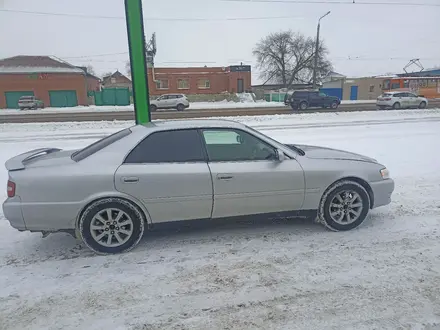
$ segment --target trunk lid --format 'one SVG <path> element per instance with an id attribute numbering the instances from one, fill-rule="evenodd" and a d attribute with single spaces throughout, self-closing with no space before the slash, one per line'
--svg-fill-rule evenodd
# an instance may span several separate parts
<path id="1" fill-rule="evenodd" d="M 70 150 L 64 151 L 60 149 L 56 148 L 41 148 L 33 150 L 27 152 L 16 156 L 6 161 L 5 166 L 8 171 L 13 171 L 22 170 L 26 168 L 45 166 L 52 166 L 73 163 L 75 162 L 71 158 L 72 153 L 76 150 Z"/>

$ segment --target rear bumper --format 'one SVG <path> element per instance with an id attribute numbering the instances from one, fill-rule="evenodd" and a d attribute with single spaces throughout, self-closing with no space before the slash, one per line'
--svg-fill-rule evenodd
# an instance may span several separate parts
<path id="1" fill-rule="evenodd" d="M 5 218 L 9 221 L 11 226 L 16 229 L 21 230 L 25 230 L 27 229 L 24 221 L 21 204 L 21 199 L 17 196 L 13 198 L 8 198 L 3 204 L 3 211 Z"/>
<path id="2" fill-rule="evenodd" d="M 376 106 L 381 107 L 392 107 L 394 103 L 391 101 L 377 101 L 376 104 Z"/>
<path id="3" fill-rule="evenodd" d="M 391 203 L 391 196 L 393 192 L 395 187 L 395 182 L 391 179 L 381 181 L 369 183 L 372 189 L 374 200 L 372 208 L 376 208 L 378 207 L 387 205 Z"/>

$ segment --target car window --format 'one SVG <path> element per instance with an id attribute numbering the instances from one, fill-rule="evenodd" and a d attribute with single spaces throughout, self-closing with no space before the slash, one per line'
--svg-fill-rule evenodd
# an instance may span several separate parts
<path id="1" fill-rule="evenodd" d="M 201 139 L 197 130 L 176 130 L 172 131 L 164 131 L 152 133 L 137 145 L 126 158 L 125 163 L 135 164 L 156 163 L 172 163 L 195 162 L 205 161 L 204 148 Z"/>
<path id="2" fill-rule="evenodd" d="M 167 95 L 163 95 L 158 99 L 161 100 L 166 100 L 170 97 Z"/>
<path id="3" fill-rule="evenodd" d="M 250 134 L 241 130 L 225 129 L 205 129 L 202 131 L 206 146 L 209 160 L 213 162 L 240 161 L 255 161 L 276 159 L 276 153 L 274 148 L 265 142 Z"/>
<path id="4" fill-rule="evenodd" d="M 411 93 L 407 93 L 409 97 L 419 97 L 416 95 Z"/>
<path id="5" fill-rule="evenodd" d="M 131 134 L 131 130 L 129 128 L 119 131 L 100 140 L 99 140 L 92 144 L 72 154 L 71 158 L 76 162 L 78 162 L 86 158 L 108 146 L 117 141 Z"/>
<path id="6" fill-rule="evenodd" d="M 327 94 L 320 92 L 319 95 L 321 97 L 327 97 Z"/>

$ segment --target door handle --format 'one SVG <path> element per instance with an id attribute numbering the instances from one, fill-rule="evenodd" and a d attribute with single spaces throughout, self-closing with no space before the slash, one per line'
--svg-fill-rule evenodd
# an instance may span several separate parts
<path id="1" fill-rule="evenodd" d="M 123 177 L 122 180 L 124 183 L 137 183 L 139 180 L 139 178 L 137 177 Z"/>
<path id="2" fill-rule="evenodd" d="M 233 179 L 233 176 L 230 174 L 218 174 L 217 177 L 218 180 L 229 180 Z"/>

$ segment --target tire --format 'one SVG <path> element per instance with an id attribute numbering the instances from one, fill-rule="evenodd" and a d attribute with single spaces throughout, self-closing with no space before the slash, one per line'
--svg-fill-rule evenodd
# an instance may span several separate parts
<path id="1" fill-rule="evenodd" d="M 363 186 L 356 182 L 347 180 L 336 182 L 327 189 L 321 200 L 318 212 L 318 221 L 320 222 L 332 231 L 347 231 L 355 228 L 359 226 L 363 223 L 369 212 L 370 206 L 370 198 L 368 193 Z M 343 196 L 348 196 L 345 198 L 355 198 L 351 205 L 356 205 L 350 212 L 350 207 L 345 205 L 345 201 Z M 338 217 L 342 212 L 342 218 Z M 347 221 L 347 214 L 350 219 Z M 343 201 L 341 203 L 339 198 Z M 337 205 L 336 207 L 332 205 Z"/>
<path id="2" fill-rule="evenodd" d="M 150 111 L 152 112 L 156 112 L 157 110 L 157 106 L 155 105 L 150 105 Z"/>
<path id="3" fill-rule="evenodd" d="M 309 107 L 308 106 L 307 102 L 301 102 L 299 106 L 299 107 L 301 110 L 305 110 Z"/>
<path id="4" fill-rule="evenodd" d="M 185 106 L 182 104 L 178 104 L 176 108 L 178 112 L 179 111 L 184 111 L 185 110 Z"/>
<path id="5" fill-rule="evenodd" d="M 400 109 L 401 106 L 399 102 L 397 102 L 393 104 L 392 108 L 396 110 L 399 109 Z"/>
<path id="6" fill-rule="evenodd" d="M 421 109 L 425 109 L 427 104 L 425 103 L 427 102 L 423 101 L 419 104 L 418 108 Z"/>
<path id="7" fill-rule="evenodd" d="M 337 102 L 332 102 L 331 107 L 333 109 L 337 109 L 339 105 Z"/>
<path id="8" fill-rule="evenodd" d="M 78 226 L 81 238 L 85 245 L 97 254 L 114 254 L 128 252 L 138 244 L 144 233 L 144 218 L 139 209 L 131 203 L 125 200 L 118 198 L 110 198 L 99 200 L 93 203 L 86 208 L 79 221 Z M 108 220 L 108 212 L 110 209 L 112 219 Z M 91 230 L 92 224 L 97 228 L 104 228 Z M 100 217 L 102 220 L 96 219 Z M 125 223 L 127 225 L 120 225 Z"/>

